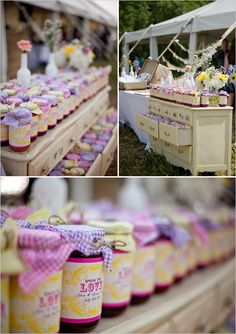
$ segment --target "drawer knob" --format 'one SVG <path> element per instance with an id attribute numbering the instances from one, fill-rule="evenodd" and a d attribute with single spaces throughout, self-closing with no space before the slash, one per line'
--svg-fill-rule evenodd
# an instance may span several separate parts
<path id="1" fill-rule="evenodd" d="M 182 149 L 178 149 L 178 151 L 180 154 L 184 153 L 184 150 Z"/>
<path id="2" fill-rule="evenodd" d="M 50 170 L 49 167 L 43 167 L 41 171 L 41 175 L 45 175 L 45 176 L 49 174 Z"/>
<path id="3" fill-rule="evenodd" d="M 70 139 L 70 143 L 74 143 L 75 141 L 75 137 L 73 137 Z"/>
<path id="4" fill-rule="evenodd" d="M 166 137 L 169 137 L 170 136 L 170 132 L 169 134 L 166 130 L 164 133 Z"/>
<path id="5" fill-rule="evenodd" d="M 170 146 L 170 144 L 166 142 L 165 141 L 165 146 L 168 147 Z"/>
<path id="6" fill-rule="evenodd" d="M 150 126 L 150 130 L 153 131 L 155 130 L 153 126 Z"/>

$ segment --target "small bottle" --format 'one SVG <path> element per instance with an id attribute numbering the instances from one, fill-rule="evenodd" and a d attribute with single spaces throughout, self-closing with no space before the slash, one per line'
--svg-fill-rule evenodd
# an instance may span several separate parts
<path id="1" fill-rule="evenodd" d="M 177 283 L 183 280 L 183 278 L 187 275 L 188 271 L 188 265 L 187 250 L 187 246 L 186 244 L 179 247 L 175 247 L 174 262 L 174 268 L 175 282 Z"/>
<path id="2" fill-rule="evenodd" d="M 93 221 L 89 223 L 90 226 L 101 227 L 105 232 L 105 241 L 111 241 L 117 240 L 117 246 L 113 246 L 113 259 L 111 265 L 111 272 L 104 272 L 104 286 L 102 306 L 102 315 L 106 317 L 111 317 L 120 315 L 127 308 L 130 303 L 132 290 L 132 270 L 134 254 L 135 244 L 132 235 L 133 227 L 131 224 L 124 222 L 107 222 Z"/>
<path id="3" fill-rule="evenodd" d="M 20 107 L 29 109 L 30 110 L 32 114 L 31 127 L 30 135 L 31 141 L 35 140 L 38 136 L 38 115 L 42 114 L 42 112 L 39 108 L 38 105 L 32 102 L 25 102 L 20 104 Z"/>
<path id="4" fill-rule="evenodd" d="M 33 98 L 32 101 L 33 103 L 37 104 L 40 109 L 42 112 L 42 113 L 38 115 L 38 135 L 41 136 L 47 133 L 48 129 L 48 111 L 50 110 L 50 106 L 48 102 L 44 99 L 38 98 Z"/>
<path id="5" fill-rule="evenodd" d="M 27 150 L 30 146 L 30 137 L 31 125 L 32 115 L 30 111 L 28 109 L 19 107 L 14 109 L 7 114 L 4 118 L 3 123 L 4 124 L 9 126 L 9 144 L 11 148 L 12 149 L 17 152 L 22 152 Z"/>
<path id="6" fill-rule="evenodd" d="M 219 92 L 219 106 L 222 107 L 226 107 L 227 105 L 227 99 L 229 95 L 227 92 L 222 90 L 222 91 Z"/>

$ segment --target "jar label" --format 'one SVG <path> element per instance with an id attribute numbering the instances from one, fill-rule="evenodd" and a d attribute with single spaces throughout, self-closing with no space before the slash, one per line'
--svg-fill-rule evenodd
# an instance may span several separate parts
<path id="1" fill-rule="evenodd" d="M 47 131 L 48 125 L 48 121 L 47 117 L 43 117 L 39 116 L 38 123 L 38 132 L 43 132 Z"/>
<path id="2" fill-rule="evenodd" d="M 164 242 L 160 241 L 156 243 L 156 255 L 155 282 L 156 286 L 162 286 L 169 285 L 173 282 L 174 276 L 174 248 L 171 242 L 165 241 Z"/>
<path id="3" fill-rule="evenodd" d="M 69 115 L 70 111 L 71 110 L 73 106 L 72 105 L 72 100 L 71 102 L 70 98 L 67 98 L 65 101 L 63 108 L 63 114 L 65 115 Z"/>
<path id="4" fill-rule="evenodd" d="M 132 286 L 132 295 L 137 296 L 142 296 L 152 293 L 154 289 L 155 279 L 155 246 L 145 246 L 147 247 L 137 248 L 134 257 L 133 271 Z"/>
<path id="5" fill-rule="evenodd" d="M 113 257 L 111 267 L 112 272 L 104 272 L 104 280 L 103 303 L 103 307 L 119 307 L 123 306 L 128 305 L 131 297 L 132 285 L 132 269 L 134 253 L 127 253 L 116 251 L 113 253 Z"/>
<path id="6" fill-rule="evenodd" d="M 30 132 L 31 137 L 36 137 L 38 133 L 38 115 L 36 115 L 32 117 L 31 124 L 31 134 Z"/>
<path id="7" fill-rule="evenodd" d="M 22 126 L 17 128 L 9 127 L 9 144 L 12 146 L 22 148 L 20 147 L 25 147 L 29 145 L 30 145 L 30 140 L 31 124 L 27 124 L 29 125 Z"/>
<path id="8" fill-rule="evenodd" d="M 9 276 L 3 275 L 1 275 L 1 333 L 8 333 L 10 332 L 9 325 Z"/>
<path id="9" fill-rule="evenodd" d="M 29 294 L 23 292 L 18 285 L 17 277 L 12 278 L 10 286 L 11 296 L 10 321 L 10 331 L 18 333 L 56 333 L 59 331 L 60 319 L 61 298 L 62 278 L 62 271 L 60 271 L 51 275 Z"/>
<path id="10" fill-rule="evenodd" d="M 1 142 L 8 141 L 9 135 L 9 129 L 7 125 L 4 124 L 3 125 L 1 121 Z"/>
<path id="11" fill-rule="evenodd" d="M 175 276 L 181 278 L 185 276 L 188 269 L 188 260 L 186 252 L 186 246 L 181 246 L 183 247 L 176 247 L 175 250 Z"/>
<path id="12" fill-rule="evenodd" d="M 52 126 L 56 124 L 57 122 L 57 107 L 55 107 L 51 108 L 48 112 L 48 125 Z"/>
<path id="13" fill-rule="evenodd" d="M 62 298 L 61 321 L 69 323 L 88 323 L 97 320 L 101 317 L 102 299 L 103 277 L 103 257 L 97 258 L 69 258 L 63 268 L 63 279 Z"/>

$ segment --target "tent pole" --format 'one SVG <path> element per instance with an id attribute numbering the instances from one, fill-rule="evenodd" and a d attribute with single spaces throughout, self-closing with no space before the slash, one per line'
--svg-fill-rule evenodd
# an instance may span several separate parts
<path id="1" fill-rule="evenodd" d="M 129 72 L 129 43 L 127 43 L 125 42 L 124 46 L 125 62 L 125 70 L 128 75 Z"/>
<path id="2" fill-rule="evenodd" d="M 150 57 L 153 59 L 157 58 L 158 54 L 157 43 L 157 38 L 155 37 L 150 37 L 149 41 Z"/>
<path id="3" fill-rule="evenodd" d="M 191 61 L 193 58 L 196 50 L 197 44 L 197 34 L 196 32 L 192 32 L 190 33 L 189 44 L 189 60 Z"/>

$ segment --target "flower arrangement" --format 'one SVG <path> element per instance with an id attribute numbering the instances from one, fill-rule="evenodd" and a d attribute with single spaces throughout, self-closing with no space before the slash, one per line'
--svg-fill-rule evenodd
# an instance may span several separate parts
<path id="1" fill-rule="evenodd" d="M 83 45 L 80 40 L 76 39 L 74 39 L 68 44 L 63 45 L 56 53 L 55 55 L 56 63 L 58 67 L 64 67 L 68 66 L 69 67 L 80 71 L 85 69 L 89 67 L 89 66 L 93 61 L 95 55 L 89 45 Z"/>
<path id="2" fill-rule="evenodd" d="M 30 41 L 28 40 L 21 40 L 17 42 L 17 45 L 20 50 L 24 53 L 26 53 L 31 52 L 32 48 L 32 45 Z"/>
<path id="3" fill-rule="evenodd" d="M 210 67 L 204 71 L 199 73 L 196 77 L 195 81 L 197 88 L 203 90 L 201 89 L 209 90 L 212 92 L 217 91 L 223 87 L 228 81 L 229 77 L 227 74 L 223 74 L 222 72 L 218 70 L 213 67 Z"/>
<path id="4" fill-rule="evenodd" d="M 61 33 L 62 21 L 58 20 L 54 22 L 49 19 L 48 19 L 44 22 L 43 35 L 45 40 L 48 45 L 50 52 L 54 52 L 61 39 Z"/>

